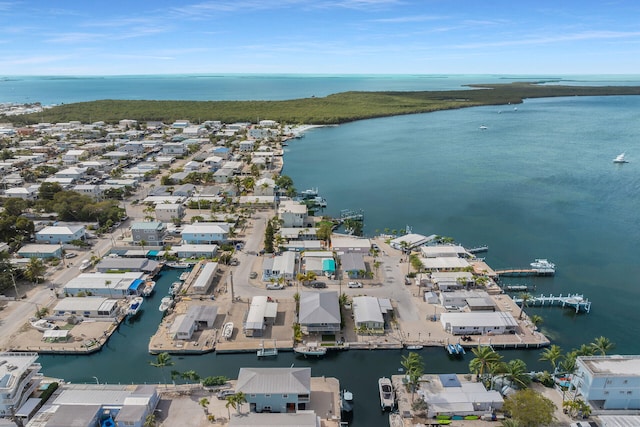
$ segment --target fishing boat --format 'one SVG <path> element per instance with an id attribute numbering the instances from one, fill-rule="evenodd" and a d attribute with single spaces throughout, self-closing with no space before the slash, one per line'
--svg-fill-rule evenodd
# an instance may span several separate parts
<path id="1" fill-rule="evenodd" d="M 163 312 L 170 308 L 173 301 L 171 297 L 164 297 L 161 299 L 161 303 L 159 307 L 159 311 Z"/>
<path id="2" fill-rule="evenodd" d="M 179 280 L 183 281 L 187 281 L 186 280 L 189 276 L 190 272 L 184 272 L 179 276 Z"/>
<path id="3" fill-rule="evenodd" d="M 555 264 L 550 262 L 546 259 L 535 259 L 535 261 L 529 264 L 532 268 L 537 274 L 544 275 L 553 275 L 555 272 Z"/>
<path id="4" fill-rule="evenodd" d="M 149 296 L 153 293 L 156 283 L 157 282 L 153 281 L 150 280 L 145 282 L 145 287 L 142 292 L 143 296 Z"/>
<path id="5" fill-rule="evenodd" d="M 234 326 L 233 322 L 228 322 L 224 324 L 222 331 L 222 337 L 226 339 L 230 339 L 233 333 Z"/>
<path id="6" fill-rule="evenodd" d="M 393 410 L 395 403 L 395 398 L 392 383 L 390 379 L 385 377 L 383 377 L 378 380 L 381 409 L 383 411 L 389 410 Z"/>
<path id="7" fill-rule="evenodd" d="M 313 356 L 320 357 L 325 355 L 327 351 L 326 347 L 319 346 L 317 342 L 310 342 L 305 345 L 294 348 L 294 352 L 297 354 L 307 356 Z"/>
<path id="8" fill-rule="evenodd" d="M 168 267 L 175 269 L 186 269 L 191 267 L 192 266 L 190 263 L 182 262 L 171 262 L 164 264 Z"/>
<path id="9" fill-rule="evenodd" d="M 143 298 L 141 297 L 134 297 L 129 303 L 129 305 L 127 311 L 127 315 L 130 316 L 134 316 L 139 313 L 143 300 Z"/>
<path id="10" fill-rule="evenodd" d="M 45 319 L 31 319 L 30 322 L 31 326 L 39 331 L 43 332 L 49 330 L 54 330 L 59 328 L 54 323 L 50 322 Z"/>
<path id="11" fill-rule="evenodd" d="M 169 295 L 175 295 L 179 292 L 182 285 L 182 282 L 176 281 L 177 282 L 173 282 L 169 289 Z"/>
<path id="12" fill-rule="evenodd" d="M 628 162 L 625 158 L 625 153 L 621 153 L 613 159 L 613 162 L 616 163 L 620 164 L 624 163 L 628 163 Z"/>
<path id="13" fill-rule="evenodd" d="M 489 128 L 485 125 L 482 125 L 478 128 L 481 130 L 486 130 Z"/>
<path id="14" fill-rule="evenodd" d="M 404 347 L 408 350 L 421 350 L 423 349 L 423 345 L 417 344 L 411 344 Z"/>
<path id="15" fill-rule="evenodd" d="M 353 410 L 353 395 L 350 391 L 344 390 L 342 390 L 340 396 L 341 398 L 340 403 L 340 407 L 342 412 L 352 412 Z"/>

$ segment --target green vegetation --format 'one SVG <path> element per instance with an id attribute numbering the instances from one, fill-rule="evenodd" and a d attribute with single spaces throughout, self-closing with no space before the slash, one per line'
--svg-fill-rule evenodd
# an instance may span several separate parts
<path id="1" fill-rule="evenodd" d="M 556 407 L 552 401 L 542 395 L 531 389 L 524 389 L 516 392 L 505 400 L 503 408 L 505 412 L 510 413 L 513 419 L 519 422 L 522 427 L 533 427 L 551 425 L 556 421 L 554 414 Z"/>
<path id="2" fill-rule="evenodd" d="M 485 105 L 517 104 L 528 98 L 576 96 L 640 95 L 640 87 L 628 86 L 581 87 L 577 86 L 541 85 L 534 83 L 521 82 L 508 84 L 484 84 L 472 85 L 472 89 L 448 91 L 392 92 L 347 92 L 318 97 L 279 101 L 152 101 L 130 100 L 104 100 L 60 105 L 39 113 L 10 117 L 15 125 L 32 124 L 42 121 L 63 122 L 78 120 L 89 123 L 91 117 L 98 117 L 105 122 L 114 123 L 125 117 L 135 117 L 139 120 L 155 120 L 170 123 L 178 119 L 188 119 L 194 122 L 210 119 L 231 123 L 238 121 L 253 121 L 257 117 L 268 117 L 281 123 L 336 124 L 363 119 L 388 116 L 420 113 Z"/>

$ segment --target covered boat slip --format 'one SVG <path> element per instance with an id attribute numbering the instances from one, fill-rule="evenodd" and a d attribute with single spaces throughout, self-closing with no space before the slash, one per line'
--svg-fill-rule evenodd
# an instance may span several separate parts
<path id="1" fill-rule="evenodd" d="M 213 282 L 215 276 L 218 269 L 218 262 L 209 262 L 204 264 L 200 270 L 197 277 L 191 286 L 191 290 L 195 293 L 200 294 L 205 294 Z"/>
<path id="2" fill-rule="evenodd" d="M 271 301 L 271 298 L 264 296 L 254 296 L 244 322 L 243 328 L 246 336 L 262 336 L 264 330 L 268 324 L 272 324 L 275 320 L 277 313 L 278 303 Z"/>

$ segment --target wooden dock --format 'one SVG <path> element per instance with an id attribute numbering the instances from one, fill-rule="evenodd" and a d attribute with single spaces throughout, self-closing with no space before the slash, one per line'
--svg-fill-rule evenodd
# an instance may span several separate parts
<path id="1" fill-rule="evenodd" d="M 542 295 L 532 298 L 527 301 L 527 306 L 553 306 L 570 307 L 575 309 L 576 313 L 583 311 L 589 314 L 591 306 L 591 302 L 582 295 L 576 294 L 569 294 L 565 296 L 561 295 L 557 296 L 551 295 L 546 296 Z M 524 299 L 520 298 L 513 298 L 514 302 L 519 305 L 522 305 Z"/>
<path id="2" fill-rule="evenodd" d="M 493 270 L 498 276 L 509 277 L 535 276 L 543 276 L 554 275 L 551 273 L 542 273 L 537 270 L 533 269 L 504 269 L 500 270 Z"/>

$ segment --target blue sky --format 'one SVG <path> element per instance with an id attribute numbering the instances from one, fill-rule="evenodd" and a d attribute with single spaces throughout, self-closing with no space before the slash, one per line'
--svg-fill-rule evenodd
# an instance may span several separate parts
<path id="1" fill-rule="evenodd" d="M 615 1 L 581 0 L 494 1 L 490 0 L 235 0 L 196 1 L 136 0 L 37 0 L 0 0 L 0 75 L 96 75 L 198 73 L 429 74 L 640 74 L 640 2 L 636 0 Z"/>

